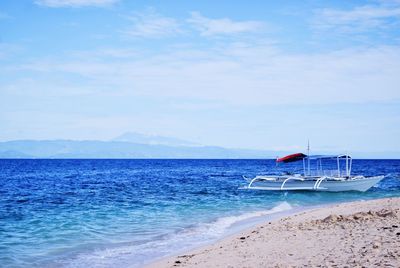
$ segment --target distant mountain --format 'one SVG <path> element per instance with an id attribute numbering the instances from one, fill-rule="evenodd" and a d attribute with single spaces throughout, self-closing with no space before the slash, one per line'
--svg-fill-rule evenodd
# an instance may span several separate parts
<path id="1" fill-rule="evenodd" d="M 241 158 L 275 158 L 278 152 L 239 149 L 229 149 L 220 147 L 208 146 L 175 146 L 144 144 L 122 141 L 84 141 L 62 140 L 43 140 L 39 141 L 31 140 L 15 140 L 17 141 L 0 142 L 0 158 L 193 158 L 197 159 L 202 158 L 208 159 L 215 158 L 226 158 L 230 159 Z"/>
<path id="2" fill-rule="evenodd" d="M 33 158 L 32 156 L 24 153 L 19 152 L 19 151 L 8 150 L 6 151 L 0 151 L 0 158 L 14 158 L 12 159 L 19 158 Z"/>
<path id="3" fill-rule="evenodd" d="M 20 140 L 0 142 L 0 158 L 104 158 L 124 158 L 128 159 L 139 158 L 164 158 L 169 159 L 173 158 L 192 159 L 272 159 L 279 155 L 281 156 L 294 152 L 257 150 L 239 149 L 231 149 L 214 146 L 202 146 L 189 142 L 177 139 L 155 136 L 148 136 L 137 134 L 127 133 L 111 141 L 102 141 L 88 140 L 84 141 L 64 140 Z M 400 152 L 354 152 L 353 157 L 358 158 L 368 158 L 372 159 L 383 158 L 399 159 Z M 169 145 L 159 144 L 163 142 L 170 144 L 191 144 L 189 145 Z"/>
<path id="4" fill-rule="evenodd" d="M 193 142 L 180 139 L 171 137 L 167 137 L 154 135 L 146 135 L 138 133 L 132 132 L 127 132 L 113 139 L 113 141 L 127 142 L 134 143 L 142 144 L 155 145 L 179 146 L 199 146 L 199 144 Z"/>

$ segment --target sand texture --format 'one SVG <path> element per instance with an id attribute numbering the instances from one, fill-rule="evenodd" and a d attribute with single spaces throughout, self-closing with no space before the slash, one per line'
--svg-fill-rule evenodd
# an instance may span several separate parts
<path id="1" fill-rule="evenodd" d="M 307 211 L 272 222 L 268 222 L 236 235 L 224 239 L 213 244 L 176 257 L 168 258 L 152 264 L 148 267 L 304 267 L 400 267 L 400 198 L 392 198 L 369 201 L 361 201 L 336 205 Z"/>

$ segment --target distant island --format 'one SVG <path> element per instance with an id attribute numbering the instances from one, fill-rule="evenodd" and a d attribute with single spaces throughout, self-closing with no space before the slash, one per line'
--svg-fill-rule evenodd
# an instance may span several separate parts
<path id="1" fill-rule="evenodd" d="M 203 145 L 193 142 L 172 137 L 168 137 L 155 135 L 145 135 L 140 133 L 128 132 L 107 141 L 91 140 L 67 140 L 63 139 L 49 140 L 17 140 L 0 142 L 0 158 L 5 159 L 13 159 L 18 158 L 22 159 L 39 158 L 62 159 L 80 159 L 84 158 L 93 159 L 157 159 L 161 158 L 170 159 L 274 159 L 278 156 L 293 153 L 292 151 L 260 150 L 237 148 L 228 148 L 217 146 L 211 146 Z M 356 158 L 383 159 L 399 159 L 400 152 L 351 152 L 352 156 Z M 314 151 L 313 154 L 322 154 L 327 153 L 322 151 Z M 340 151 L 333 153 L 344 153 Z"/>
<path id="2" fill-rule="evenodd" d="M 192 142 L 170 137 L 147 135 L 129 132 L 121 135 L 109 141 L 85 140 L 81 141 L 71 140 L 19 140 L 0 142 L 0 158 L 100 158 L 170 158 L 218 159 L 261 158 L 275 158 L 278 152 L 272 151 L 241 149 L 233 149 L 214 146 L 205 146 Z"/>

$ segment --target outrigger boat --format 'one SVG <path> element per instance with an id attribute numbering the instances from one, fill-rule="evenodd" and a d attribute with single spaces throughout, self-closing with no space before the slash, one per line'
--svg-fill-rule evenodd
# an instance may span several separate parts
<path id="1" fill-rule="evenodd" d="M 382 180 L 386 176 L 374 176 L 366 177 L 361 175 L 351 176 L 352 162 L 352 158 L 348 155 L 316 155 L 312 156 L 301 153 L 296 153 L 281 158 L 277 158 L 276 163 L 290 163 L 299 161 L 303 161 L 302 173 L 288 173 L 276 176 L 257 176 L 253 178 L 247 178 L 243 176 L 248 182 L 248 185 L 243 188 L 248 189 L 257 190 L 280 191 L 326 191 L 330 192 L 353 191 L 366 191 Z M 333 165 L 338 167 L 333 170 L 323 170 L 323 163 L 330 159 L 332 168 L 332 160 L 337 161 Z M 310 169 L 310 161 L 316 161 L 316 168 Z M 344 171 L 340 168 L 345 165 Z"/>

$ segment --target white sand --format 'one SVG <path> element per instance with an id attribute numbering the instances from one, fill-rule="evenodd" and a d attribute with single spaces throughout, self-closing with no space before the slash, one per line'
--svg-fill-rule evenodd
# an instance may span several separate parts
<path id="1" fill-rule="evenodd" d="M 216 243 L 173 258 L 168 258 L 152 264 L 148 267 L 304 267 L 400 267 L 400 198 L 390 198 L 377 200 L 346 203 L 304 212 L 275 221 L 263 224 L 236 235 L 224 239 Z"/>

